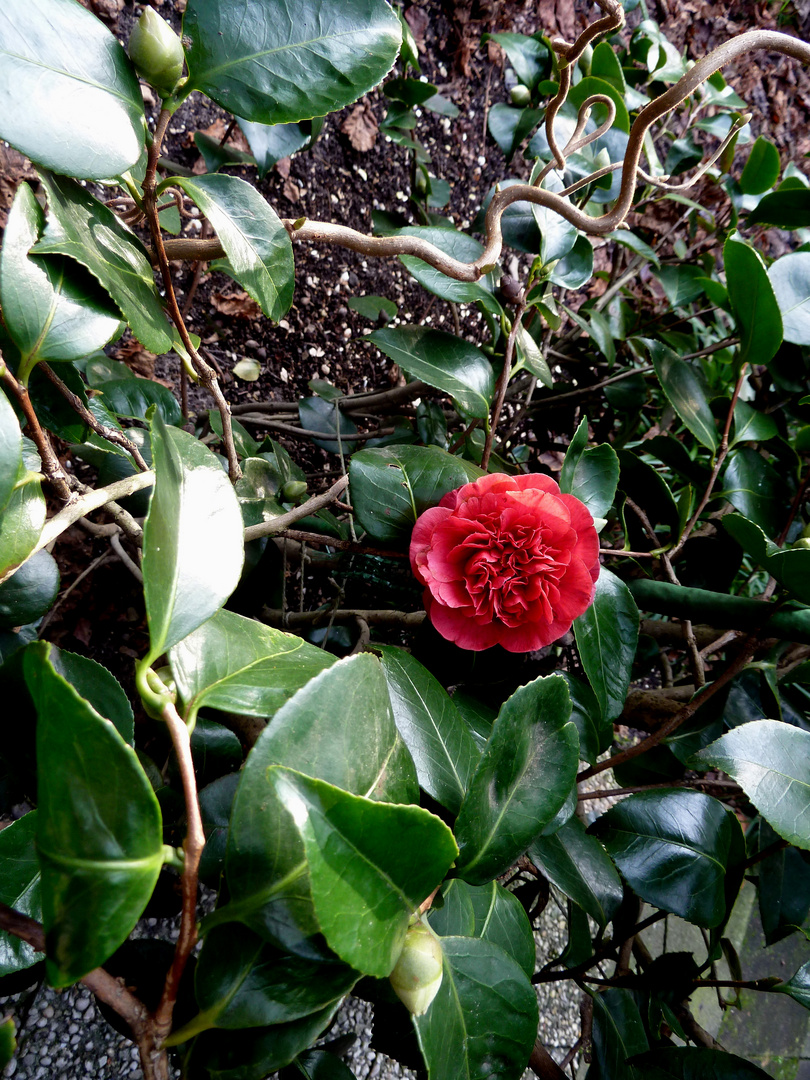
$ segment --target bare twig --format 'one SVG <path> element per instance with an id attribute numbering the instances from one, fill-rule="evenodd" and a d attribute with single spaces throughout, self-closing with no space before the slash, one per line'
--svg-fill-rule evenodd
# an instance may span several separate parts
<path id="1" fill-rule="evenodd" d="M 51 445 L 48 435 L 42 428 L 32 405 L 27 387 L 18 382 L 4 361 L 0 352 L 0 377 L 17 401 L 24 414 L 40 456 L 45 476 L 60 499 L 65 502 L 69 502 L 71 498 L 70 487 L 64 470 Z"/>

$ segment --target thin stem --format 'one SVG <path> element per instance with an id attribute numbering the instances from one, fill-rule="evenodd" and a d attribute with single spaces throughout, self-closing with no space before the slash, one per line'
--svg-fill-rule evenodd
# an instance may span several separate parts
<path id="1" fill-rule="evenodd" d="M 513 324 L 507 338 L 504 355 L 503 366 L 496 385 L 495 399 L 493 404 L 489 429 L 487 431 L 480 466 L 483 470 L 487 470 L 491 453 L 494 436 L 500 417 L 511 372 L 517 334 L 528 306 L 526 299 L 526 293 L 524 289 L 514 315 Z"/>
<path id="2" fill-rule="evenodd" d="M 51 445 L 48 435 L 42 428 L 32 405 L 27 387 L 18 382 L 4 361 L 0 352 L 0 378 L 13 394 L 24 414 L 41 459 L 44 474 L 60 499 L 67 503 L 71 498 L 71 492 L 67 477 Z"/>

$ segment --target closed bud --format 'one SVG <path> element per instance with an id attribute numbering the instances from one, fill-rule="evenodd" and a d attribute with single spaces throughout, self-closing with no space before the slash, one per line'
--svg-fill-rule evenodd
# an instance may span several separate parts
<path id="1" fill-rule="evenodd" d="M 435 997 L 441 985 L 443 972 L 443 955 L 440 943 L 430 929 L 421 922 L 417 922 L 407 932 L 401 954 L 389 978 L 392 988 L 411 1014 L 419 1017 L 425 1013 Z"/>
<path id="2" fill-rule="evenodd" d="M 510 97 L 512 104 L 523 107 L 529 105 L 531 100 L 531 94 L 529 89 L 523 84 L 516 84 L 510 91 Z"/>
<path id="3" fill-rule="evenodd" d="M 164 19 L 151 8 L 147 7 L 142 13 L 129 38 L 128 53 L 139 75 L 159 92 L 162 98 L 169 97 L 183 74 L 184 54 L 181 40 Z"/>
<path id="4" fill-rule="evenodd" d="M 300 500 L 307 491 L 307 483 L 304 481 L 298 481 L 290 480 L 285 483 L 281 489 L 280 494 L 283 501 L 288 502 L 296 502 Z"/>

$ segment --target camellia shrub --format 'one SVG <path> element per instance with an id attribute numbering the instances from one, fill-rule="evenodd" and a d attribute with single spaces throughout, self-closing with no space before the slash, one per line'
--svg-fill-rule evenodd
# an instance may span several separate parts
<path id="1" fill-rule="evenodd" d="M 719 73 L 733 59 L 810 63 L 810 46 L 781 32 L 749 31 L 688 64 L 656 24 L 609 0 L 575 43 L 499 32 L 510 99 L 489 109 L 488 132 L 505 156 L 526 158 L 487 198 L 473 238 L 439 213 L 446 190 L 418 136 L 418 107 L 450 114 L 455 106 L 419 77 L 418 53 L 407 23 L 383 0 L 189 0 L 180 35 L 147 9 L 124 47 L 75 0 L 5 0 L 0 8 L 0 136 L 34 162 L 40 183 L 18 185 L 0 252 L 0 683 L 3 699 L 4 800 L 27 810 L 0 833 L 0 987 L 83 982 L 139 1048 L 144 1076 L 259 1080 L 270 1075 L 347 1078 L 329 1027 L 349 992 L 374 1002 L 379 1045 L 433 1079 L 561 1077 L 579 1051 L 596 1078 L 765 1076 L 760 1068 L 723 1051 L 694 1019 L 689 1002 L 701 988 L 784 995 L 810 1006 L 810 966 L 748 982 L 725 930 L 745 878 L 754 879 L 767 943 L 798 930 L 808 917 L 810 602 L 808 501 L 809 179 L 765 138 L 752 139 L 744 103 Z M 306 243 L 399 260 L 420 285 L 461 313 L 456 333 L 406 323 L 377 326 L 368 339 L 405 373 L 405 385 L 348 396 L 321 379 L 298 404 L 301 427 L 341 468 L 331 488 L 313 492 L 312 459 L 257 433 L 263 402 L 233 410 L 178 305 L 169 261 L 212 262 L 278 323 L 294 299 L 294 247 Z M 386 81 L 386 132 L 411 155 L 414 224 L 363 234 L 339 223 L 281 219 L 251 183 L 222 169 L 228 153 L 205 143 L 209 172 L 188 176 L 161 156 L 169 121 L 196 90 L 243 124 L 258 171 L 316 138 L 322 119 Z M 47 614 L 64 597 L 55 550 L 76 521 L 101 538 L 141 582 L 148 639 L 130 680 L 48 641 Z M 562 1066 L 539 1043 L 536 985 L 572 979 L 583 993 L 583 1033 Z M 177 356 L 182 402 L 103 352 L 126 329 L 148 351 Z M 168 881 L 182 896 L 176 944 L 129 936 Z M 538 967 L 533 922 L 551 894 L 567 913 L 568 947 Z M 657 951 L 644 930 L 673 914 L 700 930 L 694 953 Z M 588 780 L 611 769 L 618 803 L 590 821 Z M 635 213 L 643 203 L 675 212 L 677 225 L 657 238 Z M 208 235 L 173 236 L 171 216 L 196 206 Z M 138 74 L 162 102 L 153 131 L 147 126 Z M 529 256 L 522 280 L 500 272 L 507 249 Z M 210 396 L 210 409 L 188 413 L 188 381 Z M 356 307 L 375 319 L 390 301 L 364 297 Z M 2 1062 L 14 1055 L 14 1023 L 2 1027 Z M 299 573 L 299 603 L 287 603 L 291 573 Z"/>

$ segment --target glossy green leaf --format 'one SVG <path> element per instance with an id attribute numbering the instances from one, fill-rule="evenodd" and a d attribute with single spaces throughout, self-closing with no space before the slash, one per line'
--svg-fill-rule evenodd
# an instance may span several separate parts
<path id="1" fill-rule="evenodd" d="M 256 0 L 190 0 L 183 19 L 183 33 L 190 41 L 186 54 L 190 78 L 182 93 L 198 88 L 231 113 L 248 120 L 268 124 L 294 122 L 331 113 L 351 103 L 378 84 L 393 66 L 402 40 L 399 19 L 384 0 L 308 0 L 304 3 L 285 1 L 269 6 Z"/>
<path id="2" fill-rule="evenodd" d="M 429 923 L 441 938 L 455 936 L 481 938 L 499 946 L 513 958 L 529 978 L 536 968 L 536 946 L 531 925 L 525 910 L 516 895 L 494 880 L 483 886 L 472 886 L 457 877 L 446 882 L 441 891 L 442 903 L 440 907 L 433 906 L 429 914 Z"/>
<path id="3" fill-rule="evenodd" d="M 46 517 L 46 503 L 41 488 L 40 474 L 27 472 L 16 484 L 0 517 L 0 582 L 28 557 L 39 539 Z"/>
<path id="4" fill-rule="evenodd" d="M 238 918 L 268 940 L 292 947 L 301 955 L 321 952 L 309 941 L 318 929 L 313 915 L 302 842 L 293 822 L 283 811 L 267 782 L 267 769 L 274 764 L 292 767 L 357 795 L 404 802 L 419 798 L 415 769 L 394 723 L 381 665 L 376 658 L 367 653 L 338 662 L 315 677 L 278 710 L 271 725 L 262 734 L 247 759 L 233 808 L 228 844 L 226 875 L 232 903 L 216 912 L 211 922 Z"/>
<path id="5" fill-rule="evenodd" d="M 82 264 L 101 284 L 121 310 L 133 333 L 145 347 L 158 354 L 168 352 L 172 346 L 172 335 L 156 291 L 152 269 L 141 242 L 113 211 L 94 198 L 90 192 L 72 179 L 43 173 L 42 180 L 47 193 L 49 214 L 44 236 L 34 247 L 33 254 L 62 254 Z"/>
<path id="6" fill-rule="evenodd" d="M 652 247 L 634 233 L 628 230 L 622 229 L 611 233 L 607 234 L 607 238 L 622 246 L 626 247 L 636 254 L 653 263 L 656 268 L 660 267 L 660 260 L 658 255 Z"/>
<path id="7" fill-rule="evenodd" d="M 602 710 L 603 720 L 611 720 L 621 714 L 629 686 L 638 637 L 639 618 L 637 606 L 627 586 L 610 571 L 602 567 L 596 585 L 594 603 L 573 624 L 578 649 L 583 666 Z"/>
<path id="8" fill-rule="evenodd" d="M 628 450 L 620 449 L 618 456 L 621 472 L 620 480 L 621 490 L 638 505 L 643 506 L 648 518 L 653 526 L 661 525 L 669 529 L 670 537 L 673 543 L 680 534 L 681 524 L 678 506 L 668 484 L 662 475 L 652 464 Z"/>
<path id="9" fill-rule="evenodd" d="M 603 41 L 595 46 L 591 61 L 591 75 L 611 83 L 620 93 L 624 94 L 626 87 L 626 81 L 618 58 L 613 48 L 609 42 Z"/>
<path id="10" fill-rule="evenodd" d="M 671 350 L 660 342 L 643 338 L 663 390 L 681 420 L 702 445 L 713 451 L 717 448 L 719 438 L 699 368 L 682 360 Z"/>
<path id="11" fill-rule="evenodd" d="M 92 706 L 102 718 L 111 722 L 124 740 L 131 745 L 134 740 L 134 719 L 132 707 L 123 688 L 118 681 L 105 667 L 90 658 L 51 646 L 49 657 L 50 665 L 57 674 L 66 680 L 83 699 Z"/>
<path id="12" fill-rule="evenodd" d="M 590 829 L 599 837 L 632 889 L 648 903 L 674 913 L 699 926 L 712 927 L 719 925 L 726 916 L 725 877 L 735 829 L 739 833 L 740 825 L 720 802 L 699 792 L 673 789 L 665 791 L 651 791 L 632 795 L 606 812 Z"/>
<path id="13" fill-rule="evenodd" d="M 58 566 L 52 555 L 46 550 L 41 550 L 23 564 L 9 579 L 0 584 L 0 632 L 33 622 L 46 613 L 54 603 L 60 587 L 60 576 Z"/>
<path id="14" fill-rule="evenodd" d="M 202 706 L 251 716 L 270 717 L 298 690 L 312 678 L 334 662 L 333 656 L 295 636 L 224 609 L 219 611 L 170 650 L 172 672 L 185 707 L 185 716 L 191 724 Z"/>
<path id="15" fill-rule="evenodd" d="M 444 274 L 415 256 L 401 254 L 400 260 L 409 272 L 427 290 L 445 300 L 460 303 L 471 303 L 479 301 L 490 310 L 498 314 L 500 307 L 492 292 L 491 280 L 485 276 L 478 282 L 468 282 L 458 281 Z M 407 227 L 396 231 L 395 235 L 421 237 L 449 255 L 463 262 L 472 263 L 483 253 L 483 246 L 474 238 L 453 229 L 429 227 Z"/>
<path id="16" fill-rule="evenodd" d="M 310 431 L 321 432 L 325 435 L 333 435 L 332 439 L 313 439 L 315 445 L 328 452 L 337 454 L 353 448 L 354 444 L 339 442 L 337 436 L 355 435 L 358 429 L 354 421 L 344 415 L 336 402 L 328 401 L 321 397 L 300 398 L 298 402 L 299 419 L 303 428 Z"/>
<path id="17" fill-rule="evenodd" d="M 0 1069 L 5 1069 L 8 1064 L 12 1061 L 17 1048 L 15 1020 L 11 1017 L 0 1023 Z"/>
<path id="18" fill-rule="evenodd" d="M 570 719 L 571 705 L 565 680 L 556 674 L 534 681 L 518 689 L 504 704 L 492 728 L 492 733 L 471 781 L 456 821 L 455 834 L 461 850 L 457 865 L 460 877 L 472 884 L 482 884 L 508 869 L 563 806 L 574 783 L 579 757 L 578 735 Z"/>
<path id="19" fill-rule="evenodd" d="M 402 542 L 409 539 L 417 517 L 430 507 L 436 505 L 445 494 L 479 478 L 484 474 L 477 466 L 435 447 L 416 447 L 401 445 L 395 447 L 375 448 L 354 453 L 349 468 L 351 498 L 358 522 L 371 538 L 380 542 Z"/>
<path id="20" fill-rule="evenodd" d="M 764 719 L 742 725 L 727 733 L 698 753 L 695 758 L 702 763 L 720 768 L 735 780 L 774 830 L 784 839 L 802 849 L 810 850 L 810 733 L 780 721 Z"/>
<path id="21" fill-rule="evenodd" d="M 774 357 L 782 342 L 783 330 L 780 309 L 765 267 L 759 255 L 749 246 L 729 238 L 724 245 L 723 254 L 729 298 L 740 338 L 739 363 L 766 364 Z"/>
<path id="22" fill-rule="evenodd" d="M 779 431 L 777 424 L 770 415 L 753 409 L 747 402 L 739 400 L 735 403 L 732 434 L 730 440 L 730 447 L 741 441 L 765 441 L 769 439 L 778 437 Z"/>
<path id="23" fill-rule="evenodd" d="M 588 420 L 583 418 L 568 448 L 560 476 L 560 488 L 563 493 L 571 494 L 583 502 L 593 517 L 603 518 L 613 502 L 619 477 L 619 463 L 615 451 L 606 443 L 588 449 Z"/>
<path id="24" fill-rule="evenodd" d="M 279 1080 L 356 1080 L 355 1075 L 344 1062 L 341 1058 L 325 1050 L 314 1049 L 299 1055 L 286 1071 L 280 1073 Z"/>
<path id="25" fill-rule="evenodd" d="M 22 436 L 18 419 L 5 392 L 0 389 L 0 512 L 4 508 L 10 498 L 22 468 Z"/>
<path id="26" fill-rule="evenodd" d="M 494 378 L 492 368 L 486 356 L 474 345 L 451 334 L 421 326 L 400 326 L 375 331 L 367 337 L 409 374 L 450 395 L 462 410 L 471 417 L 482 418 L 487 417 L 494 391 Z"/>
<path id="27" fill-rule="evenodd" d="M 786 487 L 783 479 L 771 463 L 752 447 L 742 446 L 730 453 L 723 477 L 723 495 L 744 517 L 750 519 L 768 535 L 776 535 L 782 525 L 786 502 Z"/>
<path id="28" fill-rule="evenodd" d="M 496 103 L 491 106 L 487 115 L 487 128 L 493 139 L 509 162 L 526 137 L 535 129 L 544 116 L 543 110 L 532 108 L 518 109 L 507 103 Z"/>
<path id="29" fill-rule="evenodd" d="M 202 882 L 212 888 L 218 889 L 222 873 L 224 869 L 229 822 L 237 785 L 240 779 L 240 773 L 230 773 L 220 777 L 200 790 L 199 795 L 200 808 L 206 841 L 200 862 L 199 873 Z"/>
<path id="30" fill-rule="evenodd" d="M 525 325 L 520 324 L 516 330 L 515 341 L 517 362 L 513 368 L 509 378 L 514 377 L 518 370 L 524 369 L 528 371 L 539 380 L 540 384 L 548 388 L 553 387 L 554 379 L 550 366 L 542 349 Z"/>
<path id="31" fill-rule="evenodd" d="M 565 305 L 561 305 L 568 316 L 580 329 L 590 337 L 593 343 L 604 355 L 611 367 L 615 362 L 616 350 L 610 325 L 603 314 L 593 311 L 576 311 Z"/>
<path id="32" fill-rule="evenodd" d="M 443 938 L 441 943 L 445 959 L 443 980 L 439 991 L 425 1015 L 413 1018 L 417 1036 L 431 1080 L 455 1080 L 488 1076 L 516 1080 L 524 1073 L 537 1034 L 538 1008 L 535 992 L 526 975 L 512 958 L 496 944 L 481 938 L 454 936 Z"/>
<path id="33" fill-rule="evenodd" d="M 633 1058 L 632 1063 L 637 1075 L 643 1076 L 645 1080 L 766 1080 L 772 1075 L 751 1062 L 736 1055 L 719 1050 L 700 1047 L 661 1047 Z"/>
<path id="34" fill-rule="evenodd" d="M 606 992 L 593 995 L 593 1053 L 591 1070 L 599 1080 L 637 1080 L 635 1070 L 627 1064 L 627 1059 L 648 1049 L 648 1042 L 641 1016 L 633 994 L 626 989 L 609 988 Z"/>
<path id="35" fill-rule="evenodd" d="M 269 125 L 240 120 L 239 125 L 247 140 L 257 165 L 259 180 L 263 179 L 278 161 L 291 155 L 306 145 L 310 137 L 299 124 L 281 124 Z"/>
<path id="36" fill-rule="evenodd" d="M 810 226 L 810 190 L 802 186 L 798 188 L 781 189 L 763 197 L 747 217 L 747 225 L 762 224 L 772 225 L 782 229 L 796 229 Z"/>
<path id="37" fill-rule="evenodd" d="M 389 974 L 400 955 L 409 919 L 417 907 L 440 883 L 459 852 L 450 830 L 441 820 L 420 807 L 378 802 L 345 791 L 288 769 L 273 766 L 266 775 L 269 783 L 301 835 L 304 845 L 315 912 L 319 926 L 332 949 L 355 969 L 379 978 Z"/>
<path id="38" fill-rule="evenodd" d="M 162 822 L 157 800 L 132 748 L 126 744 L 112 723 L 102 717 L 58 672 L 49 657 L 51 645 L 40 643 L 27 649 L 24 663 L 26 680 L 37 710 L 37 759 L 39 772 L 37 846 L 42 875 L 43 924 L 46 931 L 48 979 L 54 987 L 68 986 L 105 961 L 129 935 L 152 894 L 163 860 Z"/>
<path id="39" fill-rule="evenodd" d="M 771 264 L 768 274 L 782 317 L 784 340 L 801 345 L 810 344 L 810 252 L 801 251 L 784 255 Z"/>
<path id="40" fill-rule="evenodd" d="M 601 708 L 595 694 L 587 682 L 563 672 L 568 687 L 572 705 L 571 718 L 577 728 L 580 744 L 580 757 L 591 764 L 595 763 L 600 754 L 609 748 L 613 740 L 613 726 L 611 722 L 603 720 Z"/>
<path id="41" fill-rule="evenodd" d="M 291 242 L 288 233 L 275 212 L 255 188 L 240 178 L 221 173 L 191 178 L 177 178 L 175 183 L 183 188 L 210 221 L 226 253 L 232 275 L 259 305 L 266 316 L 276 322 L 287 312 L 292 301 L 294 285 L 294 263 Z"/>
<path id="42" fill-rule="evenodd" d="M 454 815 L 458 812 L 479 757 L 479 752 L 469 731 L 448 694 L 435 677 L 408 652 L 392 646 L 380 646 L 382 663 L 397 727 L 413 757 L 420 786 Z"/>
<path id="43" fill-rule="evenodd" d="M 630 128 L 629 114 L 622 93 L 610 82 L 594 76 L 586 76 L 573 86 L 568 96 L 568 101 L 578 109 L 586 98 L 596 94 L 606 95 L 612 99 L 616 107 L 616 114 L 614 124 L 615 128 L 622 132 L 629 132 Z M 606 114 L 606 106 L 598 106 L 603 118 Z"/>
<path id="44" fill-rule="evenodd" d="M 251 153 L 238 149 L 230 143 L 223 144 L 218 140 L 210 137 L 197 130 L 193 137 L 194 144 L 201 155 L 208 173 L 214 173 L 226 166 L 255 164 L 255 159 Z"/>
<path id="45" fill-rule="evenodd" d="M 593 276 L 594 256 L 594 249 L 587 237 L 578 234 L 573 246 L 558 262 L 553 268 L 549 276 L 549 281 L 554 284 L 566 289 L 578 290 Z"/>
<path id="46" fill-rule="evenodd" d="M 118 330 L 121 320 L 119 311 L 92 276 L 81 266 L 63 256 L 33 258 L 27 253 L 39 239 L 44 223 L 44 214 L 29 185 L 21 183 L 9 213 L 0 256 L 0 296 L 6 328 L 20 352 L 20 371 L 25 373 L 35 360 L 71 360 L 103 347 Z"/>
<path id="47" fill-rule="evenodd" d="M 539 253 L 541 264 L 545 266 L 566 256 L 573 248 L 578 235 L 576 227 L 549 207 L 532 204 L 533 213 L 541 238 Z M 553 191 L 556 186 L 545 182 Z"/>
<path id="48" fill-rule="evenodd" d="M 491 40 L 497 43 L 504 51 L 517 76 L 523 84 L 533 89 L 548 70 L 550 59 L 549 48 L 540 35 L 529 35 L 507 32 L 500 33 L 486 34 L 482 39 L 484 43 Z"/>
<path id="49" fill-rule="evenodd" d="M 340 1001 L 358 979 L 358 973 L 339 961 L 307 960 L 280 952 L 246 927 L 235 923 L 215 928 L 207 935 L 195 969 L 195 995 L 200 1011 L 175 1038 L 184 1041 L 207 1028 L 242 1029 L 286 1023 L 308 1016 Z"/>
<path id="50" fill-rule="evenodd" d="M 749 155 L 739 179 L 739 187 L 745 195 L 760 195 L 769 190 L 775 184 L 781 170 L 781 165 L 779 152 L 775 144 L 763 136 L 759 136 L 751 148 Z"/>
<path id="51" fill-rule="evenodd" d="M 30 811 L 20 819 L 0 830 L 0 901 L 19 912 L 38 921 L 42 919 L 40 880 L 40 868 L 35 845 L 37 811 Z M 44 955 L 17 937 L 5 931 L 0 931 L 0 977 L 27 968 L 44 959 Z"/>
<path id="52" fill-rule="evenodd" d="M 365 318 L 374 321 L 378 319 L 385 321 L 395 316 L 398 310 L 397 305 L 385 297 L 368 295 L 357 297 L 350 297 L 347 302 L 349 307 Z"/>
<path id="53" fill-rule="evenodd" d="M 144 590 L 150 637 L 150 652 L 143 665 L 148 665 L 202 624 L 222 606 L 239 581 L 244 555 L 242 516 L 236 496 L 226 474 L 211 451 L 190 434 L 178 428 L 167 427 L 157 412 L 152 419 L 152 452 L 156 476 L 155 487 L 144 529 L 143 562 Z"/>
<path id="54" fill-rule="evenodd" d="M 603 928 L 610 921 L 622 901 L 623 889 L 618 873 L 605 850 L 596 838 L 585 832 L 585 827 L 578 817 L 572 816 L 554 835 L 538 838 L 529 849 L 529 856 L 548 879 L 577 904 Z"/>
<path id="55" fill-rule="evenodd" d="M 723 525 L 727 532 L 781 585 L 792 593 L 795 598 L 806 604 L 810 604 L 810 548 L 781 548 L 769 539 L 758 525 L 737 514 L 723 516 Z"/>
<path id="56" fill-rule="evenodd" d="M 783 847 L 776 832 L 760 817 L 746 832 L 746 846 L 750 857 L 763 856 L 756 865 L 758 906 L 766 945 L 771 945 L 788 936 L 804 924 L 810 911 L 810 853 L 791 846 Z"/>
<path id="57" fill-rule="evenodd" d="M 806 1008 L 810 1009 L 810 961 L 800 967 L 792 977 L 785 982 L 774 987 L 774 992 L 783 993 L 791 997 Z"/>
<path id="58" fill-rule="evenodd" d="M 0 11 L 0 136 L 34 161 L 58 172 L 85 179 L 103 179 L 119 175 L 139 161 L 145 134 L 144 108 L 138 81 L 121 45 L 96 17 L 71 0 L 5 0 Z"/>
<path id="59" fill-rule="evenodd" d="M 102 401 L 112 414 L 118 417 L 141 420 L 146 419 L 147 412 L 154 405 L 166 424 L 179 426 L 182 422 L 182 416 L 179 404 L 168 388 L 150 379 L 129 378 L 118 380 L 111 380 L 104 382 L 100 390 Z"/>

